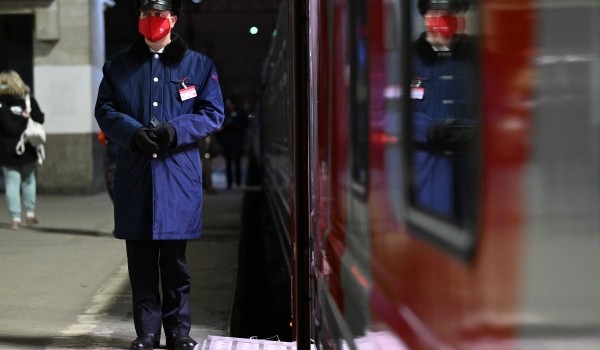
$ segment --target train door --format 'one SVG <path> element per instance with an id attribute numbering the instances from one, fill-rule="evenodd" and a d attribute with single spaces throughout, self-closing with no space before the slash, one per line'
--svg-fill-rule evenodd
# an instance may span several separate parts
<path id="1" fill-rule="evenodd" d="M 349 88 L 348 94 L 349 118 L 348 132 L 349 136 L 348 151 L 348 163 L 346 196 L 348 200 L 346 206 L 347 213 L 346 250 L 342 262 L 342 282 L 345 298 L 345 308 L 344 317 L 350 333 L 354 339 L 364 336 L 365 330 L 370 322 L 368 303 L 368 295 L 371 278 L 370 273 L 371 250 L 369 237 L 367 201 L 368 196 L 369 128 L 369 87 L 368 83 L 369 63 L 369 39 L 368 0 L 351 1 L 349 8 L 348 36 L 349 42 L 348 58 Z"/>
<path id="2" fill-rule="evenodd" d="M 340 348 L 339 339 L 346 337 L 349 332 L 344 319 L 346 308 L 346 299 L 343 286 L 343 260 L 346 248 L 347 208 L 346 176 L 348 163 L 348 102 L 348 41 L 349 1 L 345 0 L 310 2 L 313 7 L 318 6 L 319 22 L 311 21 L 319 27 L 311 27 L 318 32 L 318 55 L 312 57 L 311 62 L 319 73 L 316 80 L 318 98 L 310 101 L 319 103 L 315 124 L 316 151 L 310 156 L 319 158 L 315 162 L 318 186 L 313 187 L 319 191 L 319 201 L 316 213 L 315 234 L 313 239 L 314 259 L 314 288 L 317 292 L 314 303 L 317 308 L 313 320 L 318 331 L 318 342 L 326 349 Z"/>
<path id="3" fill-rule="evenodd" d="M 367 202 L 368 190 L 369 115 L 368 110 L 368 1 L 325 1 L 312 4 L 319 9 L 311 12 L 314 30 L 318 33 L 319 42 L 315 43 L 311 61 L 317 71 L 314 87 L 319 107 L 313 111 L 318 114 L 313 129 L 317 140 L 312 155 L 318 159 L 312 163 L 314 173 L 318 174 L 313 189 L 318 192 L 319 203 L 315 203 L 316 211 L 314 245 L 315 249 L 314 258 L 316 277 L 315 288 L 321 293 L 314 298 L 317 310 L 313 321 L 320 330 L 319 341 L 327 349 L 354 347 L 353 339 L 363 337 L 370 322 L 368 291 L 370 276 L 370 257 Z"/>
<path id="4" fill-rule="evenodd" d="M 383 1 L 364 1 L 329 1 L 319 3 L 319 53 L 311 55 L 320 72 L 316 77 L 319 100 L 317 124 L 314 129 L 318 137 L 315 155 L 320 159 L 313 164 L 318 179 L 316 188 L 322 201 L 318 206 L 315 238 L 317 273 L 324 272 L 316 279 L 328 284 L 327 288 L 317 285 L 319 291 L 328 291 L 317 296 L 316 301 L 320 311 L 315 319 L 321 331 L 319 335 L 325 348 L 361 348 L 358 344 L 364 341 L 371 324 L 370 291 L 372 284 L 370 216 L 369 206 L 377 202 L 378 197 L 370 202 L 370 165 L 372 157 L 379 158 L 370 147 L 372 136 L 371 127 L 385 122 L 383 109 L 385 85 L 385 69 L 392 67 L 397 73 L 400 67 L 381 63 Z M 390 6 L 391 10 L 398 11 L 399 7 Z M 324 247 L 322 253 L 318 248 L 322 243 Z"/>
<path id="5" fill-rule="evenodd" d="M 309 86 L 310 91 L 309 100 L 319 102 L 310 104 L 311 126 L 310 150 L 311 184 L 311 226 L 310 230 L 311 258 L 311 278 L 310 282 L 311 304 L 311 330 L 313 339 L 323 343 L 319 338 L 330 338 L 326 331 L 322 328 L 324 309 L 327 301 L 319 291 L 327 290 L 326 281 L 330 270 L 326 255 L 326 238 L 330 229 L 331 200 L 329 201 L 331 190 L 330 172 L 331 156 L 329 140 L 332 129 L 331 107 L 332 69 L 330 43 L 330 21 L 328 17 L 329 1 L 310 1 L 309 9 L 310 26 L 309 47 L 311 60 L 309 76 L 314 83 Z"/>

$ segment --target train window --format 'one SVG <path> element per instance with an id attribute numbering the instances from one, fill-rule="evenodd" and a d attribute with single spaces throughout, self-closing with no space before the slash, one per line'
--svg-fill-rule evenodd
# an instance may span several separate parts
<path id="1" fill-rule="evenodd" d="M 463 0 L 412 0 L 411 5 L 407 39 L 412 43 L 406 57 L 407 67 L 405 87 L 406 95 L 406 145 L 408 217 L 408 221 L 412 229 L 446 248 L 465 256 L 469 255 L 475 241 L 478 177 L 478 161 L 479 139 L 478 135 L 479 105 L 478 91 L 479 83 L 476 41 L 478 27 L 477 22 L 477 7 L 475 1 Z"/>
<path id="2" fill-rule="evenodd" d="M 352 157 L 351 163 L 352 175 L 355 190 L 359 190 L 364 194 L 366 190 L 368 169 L 368 98 L 367 35 L 366 0 L 353 2 L 351 8 L 350 24 L 351 32 L 350 48 L 351 52 L 350 76 L 352 89 L 350 92 L 351 102 L 351 123 L 350 128 L 352 144 L 350 145 Z"/>

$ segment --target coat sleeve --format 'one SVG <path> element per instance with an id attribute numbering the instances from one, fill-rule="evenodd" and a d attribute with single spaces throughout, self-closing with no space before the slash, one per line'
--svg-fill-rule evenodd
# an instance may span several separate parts
<path id="1" fill-rule="evenodd" d="M 177 146 L 195 144 L 203 138 L 219 129 L 223 123 L 224 117 L 224 109 L 222 95 L 218 79 L 218 75 L 214 63 L 210 60 L 204 57 L 205 61 L 201 68 L 202 78 L 202 83 L 199 88 L 192 113 L 187 114 L 183 114 L 169 121 L 175 128 L 177 135 Z"/>
<path id="2" fill-rule="evenodd" d="M 31 105 L 31 110 L 30 115 L 33 120 L 41 124 L 45 123 L 45 115 L 41 110 L 37 101 L 33 96 L 30 97 Z"/>
<path id="3" fill-rule="evenodd" d="M 111 76 L 110 63 L 106 62 L 103 68 L 103 78 L 100 84 L 95 109 L 95 117 L 101 130 L 105 133 L 107 137 L 121 146 L 131 150 L 133 136 L 135 132 L 142 124 L 127 114 L 120 112 L 121 109 L 119 105 L 114 85 Z"/>

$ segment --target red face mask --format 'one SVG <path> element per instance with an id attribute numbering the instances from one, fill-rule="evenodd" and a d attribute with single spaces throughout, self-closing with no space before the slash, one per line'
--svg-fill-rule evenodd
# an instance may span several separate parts
<path id="1" fill-rule="evenodd" d="M 139 32 L 147 39 L 154 42 L 159 40 L 163 38 L 171 31 L 170 18 L 165 18 L 153 16 L 149 16 L 139 20 L 138 27 Z"/>
<path id="2" fill-rule="evenodd" d="M 447 39 L 451 38 L 460 28 L 461 32 L 464 25 L 463 20 L 459 20 L 456 16 L 448 15 L 443 15 L 441 16 L 432 16 L 428 18 L 427 25 L 429 31 L 434 34 L 439 34 L 443 37 Z"/>

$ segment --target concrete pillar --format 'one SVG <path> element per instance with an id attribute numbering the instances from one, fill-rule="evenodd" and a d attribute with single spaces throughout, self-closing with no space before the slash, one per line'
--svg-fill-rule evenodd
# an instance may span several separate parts
<path id="1" fill-rule="evenodd" d="M 52 0 L 47 7 L 35 7 L 36 23 L 36 37 L 34 41 L 34 91 L 41 108 L 46 114 L 45 126 L 48 134 L 46 149 L 46 162 L 38 169 L 38 192 L 43 193 L 55 193 L 59 194 L 74 193 L 88 194 L 104 190 L 103 163 L 103 150 L 97 141 L 97 125 L 94 118 L 94 105 L 101 76 L 101 68 L 104 61 L 104 33 L 103 0 Z"/>

